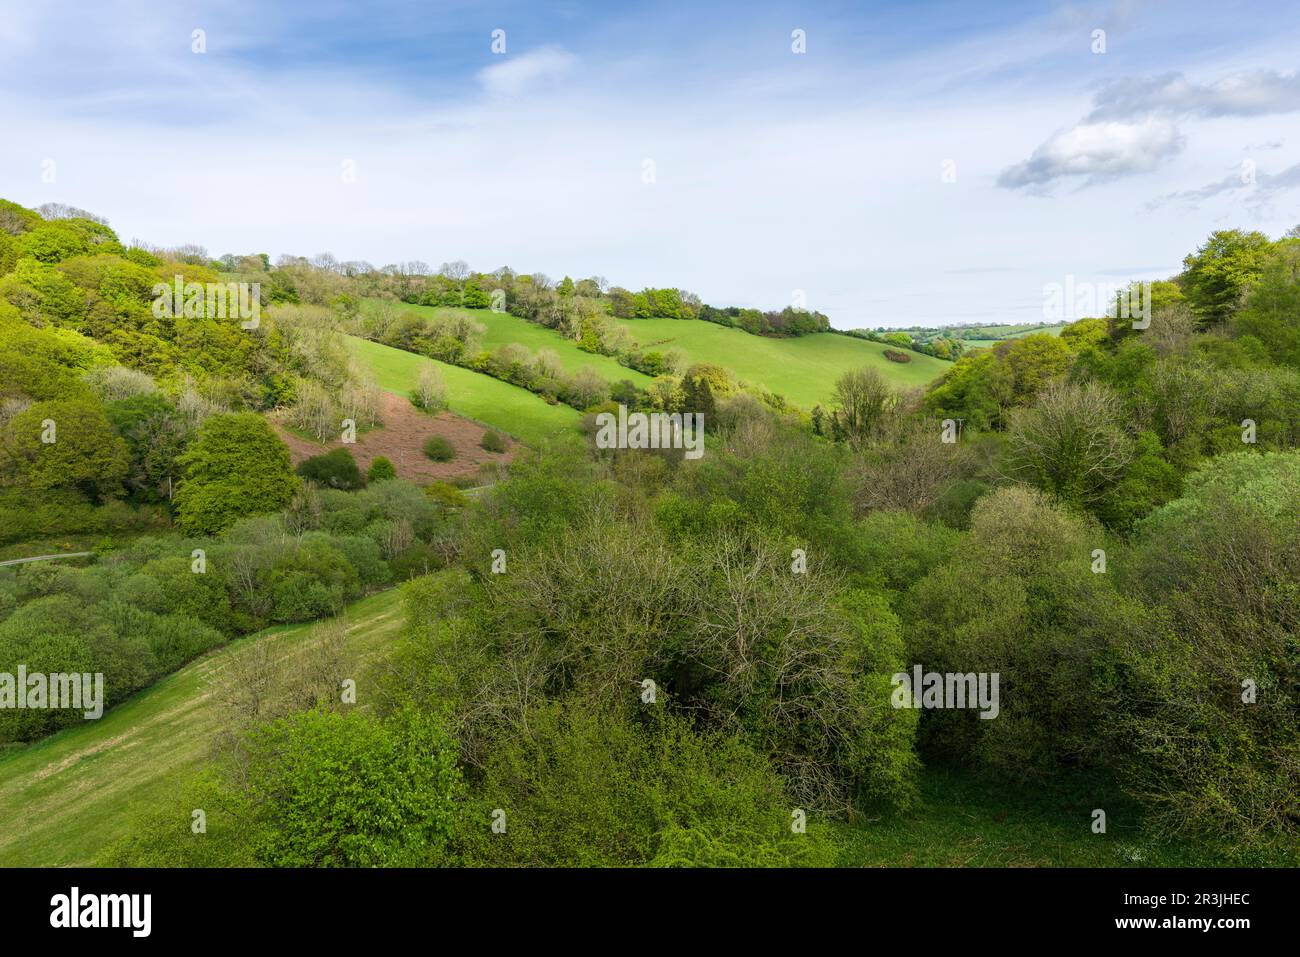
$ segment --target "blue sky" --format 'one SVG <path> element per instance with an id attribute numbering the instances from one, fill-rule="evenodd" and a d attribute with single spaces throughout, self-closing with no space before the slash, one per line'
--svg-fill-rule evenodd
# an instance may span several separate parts
<path id="1" fill-rule="evenodd" d="M 213 252 L 319 253 L 372 262 L 467 260 L 474 267 L 604 276 L 618 285 L 680 285 L 714 303 L 780 308 L 799 295 L 841 327 L 1041 319 L 1044 284 L 1166 277 L 1211 230 L 1236 225 L 1277 235 L 1300 220 L 1300 6 L 1273 2 L 929 3 L 316 3 L 8 0 L 0 28 L 0 195 L 28 205 L 61 201 L 103 214 L 122 235 L 162 245 L 198 242 Z M 792 30 L 805 31 L 806 53 L 792 52 Z M 492 31 L 505 31 L 505 53 L 492 52 Z M 206 53 L 192 52 L 194 30 L 204 30 Z M 1105 30 L 1105 53 L 1093 53 L 1094 30 Z"/>

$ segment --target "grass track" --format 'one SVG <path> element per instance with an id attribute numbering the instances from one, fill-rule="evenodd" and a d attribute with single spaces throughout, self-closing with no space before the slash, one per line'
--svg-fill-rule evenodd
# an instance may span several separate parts
<path id="1" fill-rule="evenodd" d="M 99 850 L 121 835 L 132 814 L 140 807 L 167 799 L 184 778 L 203 764 L 223 714 L 207 684 L 241 649 L 256 641 L 271 641 L 288 653 L 310 638 L 311 624 L 275 627 L 238 640 L 195 661 L 105 713 L 101 719 L 78 724 L 31 745 L 13 748 L 0 755 L 0 866 L 61 866 L 89 864 Z M 384 650 L 403 625 L 399 588 L 393 588 L 351 604 L 344 614 L 348 624 L 347 653 L 359 664 Z"/>

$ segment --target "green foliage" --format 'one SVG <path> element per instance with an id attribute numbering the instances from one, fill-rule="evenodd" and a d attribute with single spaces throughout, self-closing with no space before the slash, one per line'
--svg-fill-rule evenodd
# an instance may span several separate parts
<path id="1" fill-rule="evenodd" d="M 1124 682 L 1117 688 L 1113 723 L 1125 785 L 1153 811 L 1156 826 L 1165 833 L 1210 835 L 1239 852 L 1264 847 L 1296 849 L 1300 834 L 1300 727 L 1294 719 L 1300 702 L 1294 677 L 1296 637 L 1300 632 L 1300 518 L 1294 505 L 1300 496 L 1300 451 L 1281 454 L 1238 453 L 1218 457 L 1188 477 L 1185 496 L 1161 508 L 1140 525 L 1131 586 L 1164 612 L 1157 627 L 1121 643 Z"/>
<path id="2" fill-rule="evenodd" d="M 1259 342 L 1268 357 L 1274 362 L 1300 369 L 1300 258 L 1300 253 L 1293 247 L 1286 247 L 1266 266 L 1244 309 L 1233 317 L 1231 327 L 1233 335 L 1240 338 L 1248 337 Z"/>
<path id="3" fill-rule="evenodd" d="M 378 456 L 371 462 L 366 475 L 366 482 L 371 483 L 395 479 L 397 475 L 393 462 L 384 456 Z"/>
<path id="4" fill-rule="evenodd" d="M 211 534 L 225 529 L 240 517 L 278 510 L 288 504 L 299 482 L 292 472 L 288 449 L 265 420 L 256 414 L 243 413 L 212 416 L 201 425 L 194 440 L 177 462 L 186 470 L 186 478 L 175 493 L 175 505 L 182 528 L 190 534 Z"/>
<path id="5" fill-rule="evenodd" d="M 976 503 L 968 536 L 945 563 L 934 567 L 910 588 L 899 612 L 908 623 L 908 659 L 930 673 L 999 673 L 1000 712 L 994 720 L 980 719 L 976 710 L 924 710 L 920 736 L 923 756 L 971 761 L 1011 780 L 1051 777 L 1065 767 L 1098 763 L 1106 756 L 1101 727 L 1105 706 L 1106 643 L 1113 627 L 1131 628 L 1124 618 L 1129 609 L 1112 593 L 1110 577 L 1091 573 L 1091 550 L 1104 544 L 1098 532 L 1032 489 L 1011 487 L 995 491 Z"/>
<path id="6" fill-rule="evenodd" d="M 95 503 L 119 493 L 128 465 L 128 449 L 98 405 L 86 400 L 57 400 L 36 403 L 12 418 L 3 428 L 3 441 L 0 445 L 0 474 L 9 482 L 37 492 L 65 489 L 75 490 Z"/>
<path id="7" fill-rule="evenodd" d="M 1215 231 L 1199 249 L 1185 258 L 1183 278 L 1186 296 L 1202 325 L 1216 324 L 1227 319 L 1231 312 L 1238 308 L 1249 287 L 1258 279 L 1274 246 L 1264 234 L 1233 229 Z"/>
<path id="8" fill-rule="evenodd" d="M 258 861 L 273 866 L 307 867 L 429 865 L 439 862 L 452 835 L 461 787 L 454 746 L 433 716 L 404 711 L 382 722 L 356 712 L 344 714 L 315 711 L 284 718 L 252 731 L 248 740 L 248 799 Z"/>
<path id="9" fill-rule="evenodd" d="M 1007 441 L 1008 470 L 1011 474 L 1040 488 L 1066 503 L 1077 506 L 1094 503 L 1122 476 L 1132 457 L 1132 442 L 1124 428 L 1123 412 L 1118 397 L 1106 387 L 1095 382 L 1084 386 L 1068 385 L 1054 386 L 1042 392 L 1033 408 L 1016 410 L 1011 417 Z"/>
<path id="10" fill-rule="evenodd" d="M 296 472 L 300 476 L 321 485 L 347 491 L 363 487 L 365 483 L 353 455 L 346 447 L 341 446 L 328 452 L 306 459 L 297 466 Z M 392 469 L 390 462 L 387 468 Z"/>
<path id="11" fill-rule="evenodd" d="M 826 866 L 834 862 L 834 850 L 823 827 L 813 821 L 805 834 L 791 833 L 791 801 L 762 756 L 735 736 L 696 732 L 686 720 L 652 710 L 640 721 L 616 714 L 546 705 L 530 713 L 526 734 L 501 743 L 490 756 L 473 810 L 465 823 L 466 862 L 494 866 L 706 866 L 741 867 Z M 505 813 L 506 833 L 491 833 L 494 810 Z"/>
<path id="12" fill-rule="evenodd" d="M 169 496 L 179 475 L 178 459 L 188 441 L 189 431 L 183 417 L 173 405 L 159 393 L 141 393 L 105 404 L 105 411 L 116 430 L 126 443 L 129 454 L 129 465 L 125 483 L 138 500 L 160 502 Z"/>
<path id="13" fill-rule="evenodd" d="M 420 668 L 446 683 L 446 700 L 454 701 L 461 722 L 463 746 L 473 761 L 489 750 L 495 736 L 525 720 L 518 710 L 541 695 L 591 702 L 617 693 L 629 709 L 639 706 L 633 689 L 652 674 L 670 710 L 695 714 L 707 728 L 739 731 L 761 751 L 772 755 L 796 799 L 814 808 L 908 804 L 915 767 L 910 745 L 915 716 L 888 706 L 888 677 L 900 664 L 902 648 L 897 621 L 882 600 L 842 589 L 818 574 L 791 575 L 787 553 L 733 535 L 671 549 L 648 528 L 586 521 L 535 549 L 511 549 L 509 575 L 488 575 L 480 611 L 422 652 L 438 663 Z M 420 643 L 432 622 L 412 620 Z M 527 637 L 547 635 L 542 646 Z"/>
<path id="14" fill-rule="evenodd" d="M 710 416 L 714 413 L 716 400 L 735 391 L 735 384 L 727 370 L 719 366 L 705 363 L 698 363 L 688 368 L 680 381 L 683 394 L 683 411 L 698 412 Z"/>
<path id="15" fill-rule="evenodd" d="M 480 447 L 487 451 L 495 453 L 503 453 L 507 451 L 508 447 L 504 438 L 497 432 L 493 430 L 485 431 L 480 441 Z"/>
<path id="16" fill-rule="evenodd" d="M 428 437 L 423 446 L 424 454 L 433 461 L 440 462 L 448 462 L 453 460 L 457 454 L 455 448 L 449 440 L 442 436 L 435 435 Z"/>

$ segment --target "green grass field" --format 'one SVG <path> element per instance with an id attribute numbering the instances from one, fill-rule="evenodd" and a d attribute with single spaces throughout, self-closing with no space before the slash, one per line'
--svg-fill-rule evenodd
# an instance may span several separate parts
<path id="1" fill-rule="evenodd" d="M 650 377 L 621 365 L 614 358 L 588 353 L 578 348 L 576 342 L 552 330 L 509 314 L 477 309 L 471 310 L 448 307 L 432 307 L 401 304 L 398 313 L 410 311 L 426 316 L 457 314 L 465 315 L 486 327 L 482 348 L 490 350 L 507 343 L 518 343 L 535 353 L 544 348 L 556 353 L 563 368 L 572 374 L 582 368 L 591 368 L 608 381 L 630 380 L 640 388 L 652 381 Z M 363 308 L 374 308 L 377 300 L 367 300 Z"/>
<path id="2" fill-rule="evenodd" d="M 223 711 L 212 695 L 210 683 L 235 656 L 256 641 L 273 641 L 275 650 L 290 654 L 310 640 L 311 624 L 276 627 L 235 641 L 192 663 L 105 713 L 101 719 L 70 727 L 35 744 L 11 748 L 0 755 L 0 866 L 59 866 L 88 864 L 103 847 L 122 835 L 127 822 L 138 809 L 170 798 L 181 781 L 205 762 L 213 736 L 222 723 Z M 347 654 L 359 667 L 383 651 L 401 628 L 400 588 L 393 588 L 356 602 L 346 610 Z"/>
<path id="3" fill-rule="evenodd" d="M 380 388 L 404 396 L 415 386 L 421 367 L 431 364 L 437 367 L 446 384 L 449 406 L 452 411 L 509 434 L 527 443 L 537 444 L 554 435 L 574 428 L 581 417 L 577 411 L 565 405 L 549 405 L 541 398 L 527 390 L 473 371 L 355 337 L 348 337 L 349 346 L 366 365 Z"/>
<path id="4" fill-rule="evenodd" d="M 895 388 L 904 389 L 924 386 L 951 368 L 951 363 L 909 351 L 910 363 L 897 363 L 884 358 L 884 344 L 831 333 L 822 333 L 787 339 L 765 338 L 705 321 L 664 319 L 621 320 L 641 345 L 663 350 L 678 349 L 692 362 L 709 362 L 729 369 L 741 380 L 763 387 L 804 408 L 830 404 L 836 378 L 845 371 L 866 366 L 877 369 Z"/>

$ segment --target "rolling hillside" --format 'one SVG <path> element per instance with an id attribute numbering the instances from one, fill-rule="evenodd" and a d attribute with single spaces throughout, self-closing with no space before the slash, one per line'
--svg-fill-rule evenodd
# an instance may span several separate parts
<path id="1" fill-rule="evenodd" d="M 32 744 L 0 754 L 0 866 L 60 866 L 89 864 L 98 851 L 124 832 L 131 813 L 171 796 L 179 782 L 206 762 L 211 741 L 224 716 L 213 696 L 210 682 L 237 655 L 257 641 L 272 641 L 277 653 L 291 654 L 311 638 L 312 624 L 274 627 L 231 643 L 162 680 L 109 711 L 99 721 L 87 721 Z M 399 588 L 392 588 L 352 604 L 343 615 L 348 625 L 346 652 L 359 665 L 380 651 L 397 635 L 402 623 Z"/>
<path id="2" fill-rule="evenodd" d="M 822 333 L 787 339 L 765 338 L 705 321 L 665 319 L 620 320 L 642 346 L 683 351 L 689 361 L 714 363 L 729 369 L 742 380 L 765 388 L 808 410 L 817 404 L 829 405 L 836 378 L 845 371 L 865 366 L 875 368 L 899 389 L 922 387 L 943 374 L 952 364 L 910 351 L 911 363 L 894 363 L 883 356 L 886 345 L 831 333 Z"/>
<path id="3" fill-rule="evenodd" d="M 410 311 L 424 316 L 464 314 L 486 327 L 482 348 L 489 350 L 508 343 L 518 343 L 535 353 L 542 349 L 548 349 L 556 353 L 565 370 L 572 373 L 582 368 L 591 368 L 612 383 L 626 378 L 641 388 L 651 381 L 650 377 L 621 365 L 613 358 L 586 352 L 578 348 L 576 342 L 550 329 L 506 313 L 497 313 L 484 309 L 467 310 L 450 307 L 419 306 L 401 303 L 398 312 Z M 366 308 L 373 308 L 374 300 L 366 300 Z"/>
<path id="4" fill-rule="evenodd" d="M 529 443 L 538 443 L 553 435 L 574 428 L 581 417 L 577 411 L 565 405 L 551 405 L 527 390 L 473 371 L 366 340 L 350 337 L 349 345 L 369 369 L 380 387 L 401 396 L 407 395 L 418 379 L 420 369 L 429 363 L 437 367 L 446 383 L 449 406 L 452 411 L 507 433 Z"/>
<path id="5" fill-rule="evenodd" d="M 910 363 L 897 363 L 884 358 L 885 344 L 828 333 L 792 338 L 766 338 L 705 321 L 662 319 L 615 320 L 628 329 L 639 345 L 663 351 L 678 349 L 691 362 L 708 362 L 727 368 L 741 380 L 779 394 L 804 409 L 830 404 L 835 380 L 842 372 L 867 365 L 877 369 L 899 389 L 922 387 L 940 377 L 951 364 L 913 351 Z M 615 359 L 581 351 L 575 342 L 550 329 L 502 312 L 404 305 L 399 309 L 427 315 L 466 313 L 488 329 L 482 344 L 488 350 L 513 341 L 535 352 L 546 348 L 556 353 L 567 372 L 589 367 L 611 382 L 626 379 L 643 388 L 651 378 L 619 364 Z M 486 416 L 468 412 L 453 403 L 452 409 L 493 424 Z M 381 382 L 385 388 L 398 389 Z"/>

